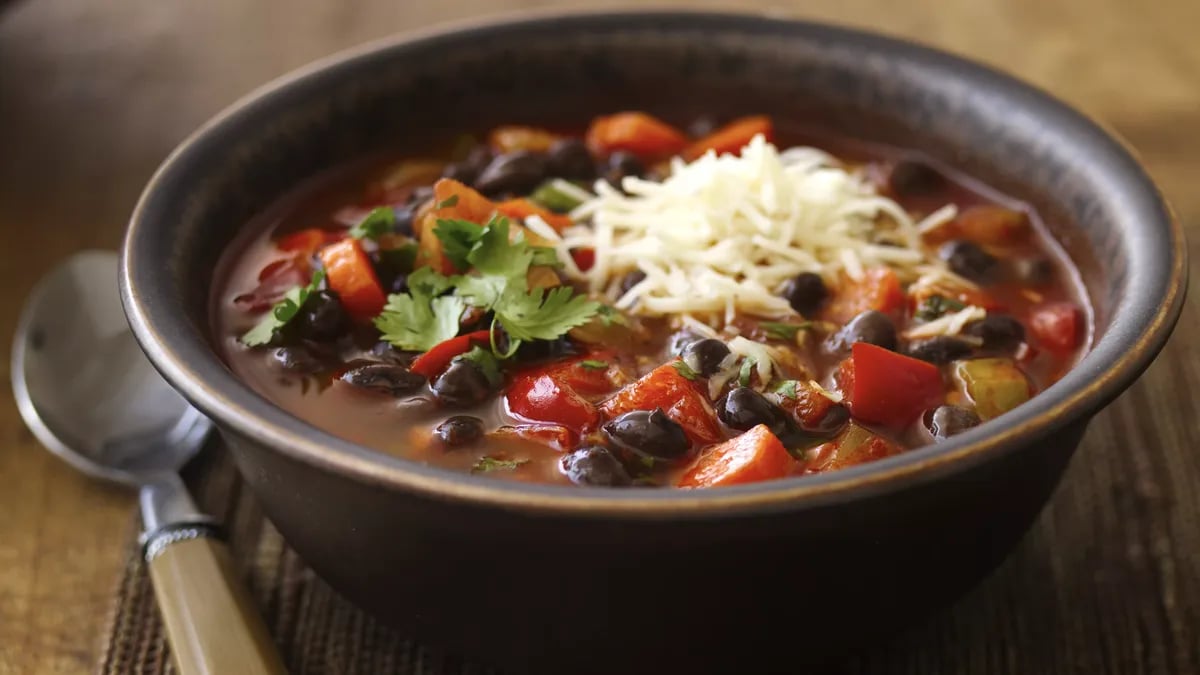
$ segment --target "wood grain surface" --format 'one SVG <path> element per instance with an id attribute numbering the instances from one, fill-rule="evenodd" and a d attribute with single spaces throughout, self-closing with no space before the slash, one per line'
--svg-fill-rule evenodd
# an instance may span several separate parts
<path id="1" fill-rule="evenodd" d="M 441 0 L 437 2 L 278 0 L 163 2 L 159 0 L 22 0 L 0 10 L 0 346 L 7 355 L 20 303 L 37 278 L 61 258 L 83 248 L 116 246 L 138 191 L 161 159 L 194 127 L 257 84 L 329 52 L 391 33 L 452 19 L 553 5 L 535 0 Z M 848 664 L 848 672 L 909 673 L 1200 673 L 1200 403 L 1195 396 L 1200 367 L 1193 341 L 1200 338 L 1200 321 L 1191 300 L 1174 340 L 1140 383 L 1096 419 L 1055 499 L 1017 552 L 994 577 L 945 615 Z M 728 0 L 724 2 L 666 2 L 659 5 L 763 10 L 866 27 L 919 40 L 991 63 L 1046 88 L 1105 122 L 1130 140 L 1177 209 L 1194 242 L 1200 241 L 1200 7 L 1196 0 L 907 0 L 813 0 L 801 3 Z M 10 391 L 0 387 L 0 674 L 78 673 L 92 671 L 129 529 L 132 496 L 81 477 L 45 452 L 20 423 Z M 592 1 L 589 9 L 631 5 Z"/>

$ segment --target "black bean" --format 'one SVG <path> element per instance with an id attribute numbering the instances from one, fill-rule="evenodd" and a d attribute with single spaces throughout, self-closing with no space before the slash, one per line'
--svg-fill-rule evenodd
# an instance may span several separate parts
<path id="1" fill-rule="evenodd" d="M 945 178 L 938 170 L 922 162 L 910 160 L 901 160 L 892 167 L 888 177 L 888 184 L 893 194 L 901 197 L 923 195 L 936 191 L 945 185 Z"/>
<path id="2" fill-rule="evenodd" d="M 394 294 L 402 294 L 408 292 L 408 274 L 399 273 L 392 277 L 391 281 L 388 285 L 389 293 Z"/>
<path id="3" fill-rule="evenodd" d="M 536 188 L 546 177 L 546 159 L 543 155 L 521 150 L 497 156 L 482 170 L 474 184 L 479 191 L 491 196 L 506 194 L 527 194 Z"/>
<path id="4" fill-rule="evenodd" d="M 299 346 L 294 345 L 277 348 L 273 354 L 275 361 L 285 370 L 301 374 L 313 374 L 324 370 L 324 364 L 306 348 Z"/>
<path id="5" fill-rule="evenodd" d="M 782 291 L 782 295 L 789 303 L 794 310 L 805 316 L 809 316 L 817 310 L 828 295 L 827 289 L 821 276 L 811 272 L 803 272 L 785 282 Z"/>
<path id="6" fill-rule="evenodd" d="M 926 426 L 935 439 L 943 440 L 980 424 L 981 420 L 976 413 L 971 410 L 962 407 L 950 405 L 944 405 L 926 413 L 925 420 Z"/>
<path id="7" fill-rule="evenodd" d="M 692 343 L 703 338 L 687 329 L 673 333 L 668 341 L 668 351 L 673 356 L 681 356 L 685 348 Z"/>
<path id="8" fill-rule="evenodd" d="M 863 342 L 894 350 L 897 343 L 897 334 L 895 326 L 890 317 L 883 313 L 876 310 L 869 310 L 859 314 L 848 322 L 838 331 L 829 337 L 826 343 L 827 350 L 834 354 L 846 351 L 856 342 Z"/>
<path id="9" fill-rule="evenodd" d="M 623 277 L 620 286 L 620 291 L 622 295 L 629 292 L 632 288 L 646 279 L 646 273 L 638 269 L 629 272 Z"/>
<path id="10" fill-rule="evenodd" d="M 460 161 L 451 163 L 446 166 L 442 175 L 469 185 L 475 182 L 494 157 L 494 153 L 486 144 L 473 147 L 465 158 Z"/>
<path id="11" fill-rule="evenodd" d="M 381 361 L 397 364 L 403 364 L 411 361 L 411 354 L 407 354 L 386 341 L 380 340 L 374 344 L 369 351 L 370 355 Z"/>
<path id="12" fill-rule="evenodd" d="M 486 375 L 470 361 L 462 360 L 454 360 L 438 378 L 433 381 L 432 388 L 433 392 L 441 403 L 452 406 L 465 407 L 482 402 L 491 394 L 491 385 Z"/>
<path id="13" fill-rule="evenodd" d="M 562 471 L 571 482 L 580 485 L 613 487 L 630 485 L 632 480 L 629 474 L 618 458 L 607 449 L 600 446 L 592 446 L 579 449 L 563 457 L 561 464 Z"/>
<path id="14" fill-rule="evenodd" d="M 706 114 L 698 117 L 687 126 L 687 133 L 694 138 L 699 138 L 714 133 L 720 126 L 720 122 L 715 116 Z"/>
<path id="15" fill-rule="evenodd" d="M 989 314 L 984 319 L 970 323 L 964 329 L 964 334 L 981 338 L 985 349 L 1005 351 L 1013 351 L 1025 340 L 1025 329 L 1021 322 L 1011 316 L 1002 314 Z"/>
<path id="16" fill-rule="evenodd" d="M 393 209 L 395 216 L 393 231 L 398 234 L 408 236 L 413 236 L 413 223 L 416 209 L 416 205 L 410 203 L 406 204 L 393 205 Z"/>
<path id="17" fill-rule="evenodd" d="M 720 365 L 731 353 L 729 347 L 719 339 L 707 338 L 689 343 L 681 352 L 681 357 L 685 364 L 702 377 L 709 377 L 720 370 Z"/>
<path id="18" fill-rule="evenodd" d="M 471 444 L 482 438 L 484 434 L 484 424 L 482 420 L 474 416 L 457 415 L 448 418 L 435 428 L 434 435 L 444 444 L 451 447 L 459 447 Z"/>
<path id="19" fill-rule="evenodd" d="M 909 356 L 935 364 L 944 364 L 970 355 L 974 349 L 971 344 L 962 339 L 950 336 L 937 336 L 918 341 L 909 345 L 907 352 Z"/>
<path id="20" fill-rule="evenodd" d="M 942 245 L 939 251 L 939 255 L 948 265 L 952 271 L 968 279 L 981 283 L 990 281 L 998 261 L 995 257 L 973 242 L 966 240 L 953 240 Z"/>
<path id="21" fill-rule="evenodd" d="M 623 178 L 627 176 L 641 177 L 646 170 L 643 164 L 634 154 L 623 151 L 618 151 L 611 154 L 605 162 L 602 172 L 604 179 L 619 190 Z"/>
<path id="22" fill-rule="evenodd" d="M 336 294 L 328 290 L 322 290 L 311 295 L 304 304 L 295 320 L 295 328 L 302 336 L 318 342 L 335 339 L 344 332 L 348 324 L 348 318 Z"/>
<path id="23" fill-rule="evenodd" d="M 524 361 L 533 361 L 560 358 L 576 354 L 578 350 L 574 342 L 566 336 L 562 336 L 554 340 L 527 340 L 522 342 L 516 351 L 516 359 Z"/>
<path id="24" fill-rule="evenodd" d="M 1051 283 L 1057 274 L 1054 264 L 1047 258 L 1040 256 L 1018 258 L 1012 262 L 1014 276 L 1021 284 L 1037 287 L 1045 286 Z"/>
<path id="25" fill-rule="evenodd" d="M 357 367 L 349 370 L 342 374 L 339 379 L 344 383 L 381 394 L 396 396 L 402 396 L 414 393 L 425 385 L 427 379 L 418 373 L 414 373 L 402 366 L 393 364 L 377 363 Z"/>
<path id="26" fill-rule="evenodd" d="M 717 415 L 722 422 L 733 429 L 745 431 L 762 423 L 772 427 L 776 426 L 787 417 L 782 410 L 758 392 L 748 387 L 737 387 L 731 391 L 717 403 Z"/>
<path id="27" fill-rule="evenodd" d="M 586 145 L 580 138 L 569 138 L 557 141 L 549 148 L 546 159 L 549 175 L 569 179 L 589 180 L 595 176 L 595 165 L 594 160 Z"/>
<path id="28" fill-rule="evenodd" d="M 658 408 L 653 411 L 632 411 L 621 415 L 603 425 L 603 430 L 610 440 L 619 447 L 645 457 L 656 460 L 672 460 L 685 455 L 690 447 L 690 441 L 681 426 L 666 416 L 662 409 Z"/>

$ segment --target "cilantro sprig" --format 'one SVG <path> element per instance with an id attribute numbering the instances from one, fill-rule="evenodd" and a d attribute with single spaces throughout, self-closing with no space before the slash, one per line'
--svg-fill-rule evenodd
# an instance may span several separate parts
<path id="1" fill-rule="evenodd" d="M 483 227 L 465 220 L 439 219 L 434 229 L 444 254 L 456 269 L 471 269 L 473 274 L 444 276 L 428 268 L 422 268 L 408 277 L 409 293 L 391 295 L 383 312 L 375 321 L 385 340 L 405 350 L 424 351 L 457 334 L 459 320 L 467 306 L 483 309 L 493 314 L 493 352 L 503 357 L 511 356 L 523 340 L 554 340 L 601 312 L 601 305 L 565 286 L 546 289 L 528 287 L 527 274 L 531 266 L 558 263 L 554 249 L 530 246 L 522 233 L 511 239 L 508 218 L 494 217 Z M 498 324 L 510 338 L 507 351 L 501 354 L 496 347 L 495 328 Z"/>
<path id="2" fill-rule="evenodd" d="M 759 325 L 766 333 L 768 337 L 785 341 L 794 341 L 800 331 L 809 329 L 813 327 L 813 323 L 809 321 L 798 323 L 794 323 L 763 321 Z"/>
<path id="3" fill-rule="evenodd" d="M 922 301 L 914 314 L 915 318 L 925 321 L 931 321 L 951 312 L 956 312 L 963 309 L 967 306 L 958 300 L 940 295 L 933 295 L 926 298 Z"/>
<path id="4" fill-rule="evenodd" d="M 286 292 L 283 298 L 252 328 L 239 339 L 245 345 L 251 347 L 265 345 L 271 342 L 277 332 L 293 320 L 310 296 L 318 291 L 325 277 L 324 270 L 315 270 L 308 285 L 294 287 Z"/>

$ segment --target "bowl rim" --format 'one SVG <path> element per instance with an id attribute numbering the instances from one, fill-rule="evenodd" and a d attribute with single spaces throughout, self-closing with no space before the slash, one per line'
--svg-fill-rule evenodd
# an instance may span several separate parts
<path id="1" fill-rule="evenodd" d="M 1160 352 L 1178 319 L 1186 292 L 1187 252 L 1181 223 L 1129 145 L 1109 128 L 1034 86 L 969 58 L 900 38 L 828 23 L 798 20 L 775 12 L 754 13 L 648 9 L 612 11 L 535 10 L 455 21 L 381 38 L 326 56 L 256 88 L 206 122 L 176 147 L 151 178 L 133 211 L 121 251 L 120 282 L 123 305 L 133 333 L 152 363 L 179 392 L 223 427 L 295 460 L 358 482 L 404 491 L 432 500 L 495 507 L 532 514 L 637 519 L 728 517 L 823 507 L 913 488 L 982 465 L 1092 415 L 1128 387 Z M 135 247 L 142 231 L 155 226 L 146 213 L 172 175 L 186 171 L 189 156 L 219 130 L 315 75 L 384 57 L 390 50 L 477 33 L 535 28 L 545 23 L 585 30 L 590 21 L 619 21 L 633 29 L 659 22 L 721 22 L 727 29 L 820 32 L 827 38 L 858 41 L 911 58 L 951 67 L 1021 93 L 1024 106 L 1045 108 L 1089 132 L 1096 142 L 1107 143 L 1143 183 L 1164 216 L 1152 225 L 1163 230 L 1172 253 L 1161 296 L 1128 298 L 1113 309 L 1113 324 L 1136 302 L 1158 301 L 1148 321 L 1099 354 L 1095 347 L 1061 380 L 1036 396 L 1044 405 L 1026 405 L 989 422 L 947 441 L 867 464 L 827 473 L 711 490 L 643 490 L 593 489 L 499 480 L 436 467 L 382 453 L 325 432 L 268 401 L 234 376 L 202 335 L 196 344 L 181 344 L 162 337 L 189 323 L 182 310 L 170 303 L 148 302 L 160 288 L 137 281 L 142 267 Z M 197 363 L 190 358 L 205 353 L 216 363 Z M 1083 374 L 1083 365 L 1091 364 L 1094 378 Z"/>

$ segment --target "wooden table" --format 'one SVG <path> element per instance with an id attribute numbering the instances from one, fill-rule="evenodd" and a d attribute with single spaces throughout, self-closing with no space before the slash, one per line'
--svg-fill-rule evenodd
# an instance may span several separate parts
<path id="1" fill-rule="evenodd" d="M 136 194 L 162 157 L 195 126 L 257 84 L 317 57 L 371 38 L 444 20 L 551 3 L 534 0 L 444 0 L 437 2 L 278 0 L 200 2 L 25 0 L 0 15 L 0 344 L 7 355 L 20 303 L 36 279 L 60 258 L 86 247 L 116 247 Z M 936 628 L 915 633 L 923 659 L 972 636 L 955 634 L 963 612 L 1006 612 L 1013 631 L 972 661 L 974 672 L 1028 672 L 1023 637 L 1043 651 L 1057 650 L 1055 638 L 1036 640 L 1023 627 L 1022 611 L 1041 611 L 1038 598 L 1005 597 L 997 584 L 1023 574 L 1053 573 L 1071 580 L 1054 600 L 1080 653 L 1062 656 L 1078 672 L 1196 672 L 1200 667 L 1200 588 L 1196 513 L 1200 513 L 1197 410 L 1179 381 L 1198 376 L 1192 343 L 1200 334 L 1191 310 L 1166 354 L 1129 395 L 1098 418 L 1056 498 L 1013 560 Z M 1107 122 L 1132 142 L 1192 230 L 1200 225 L 1200 14 L 1197 0 L 1128 1 L 934 0 L 779 3 L 762 1 L 739 4 L 870 28 L 925 41 L 999 66 L 1050 90 Z M 0 673 L 73 673 L 90 671 L 98 653 L 107 606 L 128 536 L 133 502 L 128 493 L 91 483 L 45 452 L 20 423 L 7 386 L 0 389 Z M 1097 475 L 1091 468 L 1099 452 L 1131 452 L 1128 473 Z M 1046 548 L 1080 547 L 1072 568 L 1046 570 Z M 1080 503 L 1075 497 L 1098 482 L 1112 486 L 1111 503 Z M 1112 434 L 1158 442 L 1136 447 L 1112 443 Z M 886 658 L 917 660 L 901 640 Z M 664 4 L 714 8 L 739 6 L 732 1 Z M 1086 532 L 1069 531 L 1078 522 L 1090 523 Z M 937 663 L 912 663 L 914 673 Z M 1091 657 L 1078 645 L 1095 645 Z"/>

